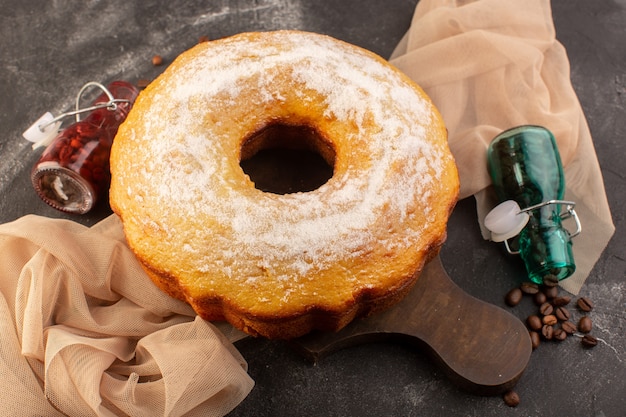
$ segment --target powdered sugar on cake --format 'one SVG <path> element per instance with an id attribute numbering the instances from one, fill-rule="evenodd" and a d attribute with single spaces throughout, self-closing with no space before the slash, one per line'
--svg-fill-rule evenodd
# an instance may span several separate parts
<path id="1" fill-rule="evenodd" d="M 371 234 L 372 225 L 379 223 L 383 210 L 400 226 L 417 211 L 428 213 L 428 187 L 440 179 L 445 150 L 427 140 L 426 126 L 430 124 L 431 108 L 400 75 L 360 51 L 339 48 L 324 37 L 275 33 L 275 46 L 262 47 L 236 39 L 223 42 L 221 48 L 207 48 L 201 55 L 178 66 L 178 73 L 152 97 L 153 111 L 143 119 L 145 137 L 135 137 L 152 157 L 138 164 L 136 175 L 149 179 L 127 187 L 128 197 L 140 199 L 143 207 L 168 207 L 178 216 L 185 211 L 188 223 L 196 221 L 195 230 L 201 230 L 203 222 L 211 221 L 221 225 L 229 233 L 217 234 L 212 239 L 223 240 L 224 251 L 231 251 L 236 263 L 252 263 L 253 267 L 270 269 L 278 262 L 291 262 L 294 274 L 305 274 L 312 269 L 322 269 L 346 257 L 359 256 L 373 239 L 382 239 Z M 213 106 L 234 106 L 244 89 L 256 88 L 255 103 L 244 103 L 253 110 L 273 102 L 285 102 L 287 96 L 274 87 L 274 76 L 289 71 L 296 87 L 319 92 L 324 98 L 324 117 L 355 124 L 360 135 L 368 135 L 369 167 L 363 171 L 353 170 L 332 178 L 315 191 L 281 195 L 268 193 L 244 194 L 219 173 L 232 169 L 232 159 L 222 141 L 223 124 L 237 121 L 216 120 L 198 130 L 198 120 L 205 120 Z M 186 228 L 185 235 L 171 223 L 164 244 L 179 242 L 184 251 L 201 251 L 202 243 L 193 234 L 194 228 Z M 381 241 L 390 249 L 409 247 L 412 242 L 411 233 L 421 233 L 415 230 L 405 234 L 392 234 Z M 212 265 L 224 258 L 210 253 L 198 258 L 197 271 L 218 268 L 228 273 L 229 265 Z M 363 137 L 354 136 L 354 140 L 356 146 L 363 146 Z M 232 248 L 244 248 L 245 256 L 239 256 Z M 160 113 L 168 115 L 167 120 L 157 117 Z M 253 79 L 257 82 L 253 87 L 248 84 Z"/>

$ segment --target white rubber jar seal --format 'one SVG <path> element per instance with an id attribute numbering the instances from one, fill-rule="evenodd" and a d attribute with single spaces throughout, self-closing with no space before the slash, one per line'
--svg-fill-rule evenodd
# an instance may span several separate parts
<path id="1" fill-rule="evenodd" d="M 525 211 L 521 211 L 518 203 L 512 200 L 508 200 L 501 203 L 489 212 L 485 218 L 484 223 L 485 227 L 491 232 L 491 240 L 495 242 L 501 242 L 518 235 L 528 222 L 529 218 L 529 214 Z"/>

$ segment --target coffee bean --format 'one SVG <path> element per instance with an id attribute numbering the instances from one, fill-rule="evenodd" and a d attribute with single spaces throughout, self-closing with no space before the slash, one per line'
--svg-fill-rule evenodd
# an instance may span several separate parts
<path id="1" fill-rule="evenodd" d="M 592 301 L 586 297 L 582 297 L 577 300 L 577 305 L 579 309 L 585 312 L 589 312 L 593 309 L 594 305 Z"/>
<path id="2" fill-rule="evenodd" d="M 510 390 L 510 391 L 506 392 L 503 397 L 505 404 L 509 406 L 510 407 L 515 407 L 519 405 L 520 401 L 519 395 L 514 391 Z"/>
<path id="3" fill-rule="evenodd" d="M 555 312 L 556 318 L 562 321 L 566 321 L 569 320 L 570 316 L 571 316 L 569 311 L 567 308 L 563 307 L 558 307 Z"/>
<path id="4" fill-rule="evenodd" d="M 524 294 L 533 295 L 539 292 L 539 287 L 536 283 L 530 282 L 523 282 L 520 287 L 521 290 Z"/>
<path id="5" fill-rule="evenodd" d="M 547 286 L 548 287 L 556 287 L 558 284 L 558 279 L 555 275 L 551 274 L 550 274 L 543 276 L 543 285 Z"/>
<path id="6" fill-rule="evenodd" d="M 531 330 L 533 330 L 537 331 L 541 329 L 542 325 L 541 319 L 536 315 L 532 315 L 528 317 L 526 321 L 528 326 Z"/>
<path id="7" fill-rule="evenodd" d="M 557 324 L 558 320 L 556 316 L 551 314 L 543 317 L 542 322 L 545 325 L 552 326 L 556 324 Z"/>
<path id="8" fill-rule="evenodd" d="M 589 333 L 592 329 L 592 323 L 591 319 L 587 316 L 584 316 L 580 318 L 578 325 L 578 330 L 583 333 Z"/>
<path id="9" fill-rule="evenodd" d="M 541 290 L 534 295 L 533 300 L 536 305 L 540 306 L 547 301 L 547 297 Z"/>
<path id="10" fill-rule="evenodd" d="M 532 349 L 535 350 L 540 344 L 540 336 L 538 332 L 536 331 L 530 331 L 529 334 L 530 336 Z"/>
<path id="11" fill-rule="evenodd" d="M 554 309 L 551 303 L 547 302 L 545 302 L 539 307 L 539 311 L 543 316 L 549 315 L 553 313 Z"/>
<path id="12" fill-rule="evenodd" d="M 523 294 L 520 288 L 515 288 L 511 290 L 506 294 L 505 299 L 506 304 L 512 307 L 517 305 L 521 302 L 523 295 Z"/>
<path id="13" fill-rule="evenodd" d="M 553 338 L 554 328 L 550 325 L 544 325 L 541 330 L 542 335 L 544 339 L 549 340 L 550 340 Z"/>
<path id="14" fill-rule="evenodd" d="M 587 334 L 582 337 L 581 342 L 583 346 L 587 348 L 591 348 L 596 346 L 598 342 L 597 338 L 591 335 Z"/>
<path id="15" fill-rule="evenodd" d="M 553 299 L 557 297 L 558 295 L 558 287 L 544 287 L 543 290 L 544 293 L 548 299 Z"/>
<path id="16" fill-rule="evenodd" d="M 155 66 L 159 66 L 163 64 L 163 58 L 159 55 L 154 55 L 152 58 L 152 64 Z"/>
<path id="17" fill-rule="evenodd" d="M 554 300 L 552 302 L 555 307 L 565 306 L 569 304 L 571 300 L 571 297 L 567 296 L 561 296 L 554 298 Z"/>
<path id="18" fill-rule="evenodd" d="M 568 334 L 561 328 L 555 328 L 553 332 L 553 339 L 558 341 L 562 341 L 566 339 Z"/>
<path id="19" fill-rule="evenodd" d="M 568 334 L 573 334 L 576 330 L 576 325 L 570 321 L 563 321 L 565 322 L 561 323 L 561 328 Z"/>
<path id="20" fill-rule="evenodd" d="M 136 84 L 137 87 L 141 89 L 146 88 L 151 82 L 151 80 L 145 79 L 139 79 Z"/>

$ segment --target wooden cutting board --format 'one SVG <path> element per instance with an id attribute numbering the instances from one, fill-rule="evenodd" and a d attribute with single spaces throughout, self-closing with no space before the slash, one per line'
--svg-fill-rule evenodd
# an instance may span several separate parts
<path id="1" fill-rule="evenodd" d="M 292 341 L 294 348 L 314 362 L 337 350 L 360 344 L 385 340 L 401 340 L 411 343 L 427 352 L 438 363 L 454 384 L 469 392 L 480 395 L 498 395 L 512 388 L 521 376 L 529 361 L 532 349 L 528 330 L 520 320 L 508 312 L 494 305 L 487 303 L 467 294 L 452 281 L 444 269 L 439 256 L 426 265 L 412 291 L 399 303 L 388 310 L 363 319 L 356 320 L 337 333 L 313 333 Z"/>
<path id="2" fill-rule="evenodd" d="M 520 320 L 504 310 L 470 296 L 453 283 L 443 268 L 440 258 L 436 257 L 424 269 L 414 288 L 402 301 L 387 311 L 357 320 L 337 333 L 313 333 L 293 341 L 293 346 L 308 358 L 314 361 L 337 350 L 358 344 L 384 340 L 405 340 L 431 353 L 454 383 L 470 392 L 482 395 L 496 395 L 513 387 L 526 367 L 532 350 L 528 331 Z M 257 188 L 278 194 L 315 189 L 327 181 L 332 174 L 332 168 L 328 167 L 320 156 L 309 151 L 278 148 L 260 152 L 253 157 L 241 163 L 243 169 L 253 180 Z"/>

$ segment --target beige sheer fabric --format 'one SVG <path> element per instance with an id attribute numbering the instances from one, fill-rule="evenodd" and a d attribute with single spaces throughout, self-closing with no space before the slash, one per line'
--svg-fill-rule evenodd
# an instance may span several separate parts
<path id="1" fill-rule="evenodd" d="M 4 415 L 17 416 L 53 415 L 91 416 L 131 415 L 136 416 L 222 416 L 234 408 L 252 390 L 253 382 L 248 375 L 246 362 L 230 343 L 242 335 L 228 326 L 220 324 L 221 328 L 198 318 L 189 306 L 167 296 L 151 283 L 126 245 L 119 219 L 113 215 L 90 229 L 69 221 L 28 216 L 0 226 L 0 401 Z"/>
<path id="2" fill-rule="evenodd" d="M 410 28 L 392 55 L 391 61 L 425 89 L 441 112 L 449 132 L 449 141 L 460 171 L 462 198 L 474 195 L 478 203 L 479 223 L 495 204 L 487 167 L 486 152 L 490 141 L 503 130 L 520 125 L 531 124 L 545 126 L 554 133 L 565 169 L 566 185 L 565 198 L 577 202 L 576 210 L 581 220 L 583 232 L 573 240 L 576 273 L 561 283 L 562 287 L 574 294 L 578 293 L 614 231 L 601 173 L 586 120 L 570 81 L 569 62 L 565 49 L 556 39 L 549 0 L 419 0 Z M 573 231 L 575 226 L 566 222 L 566 227 Z"/>

